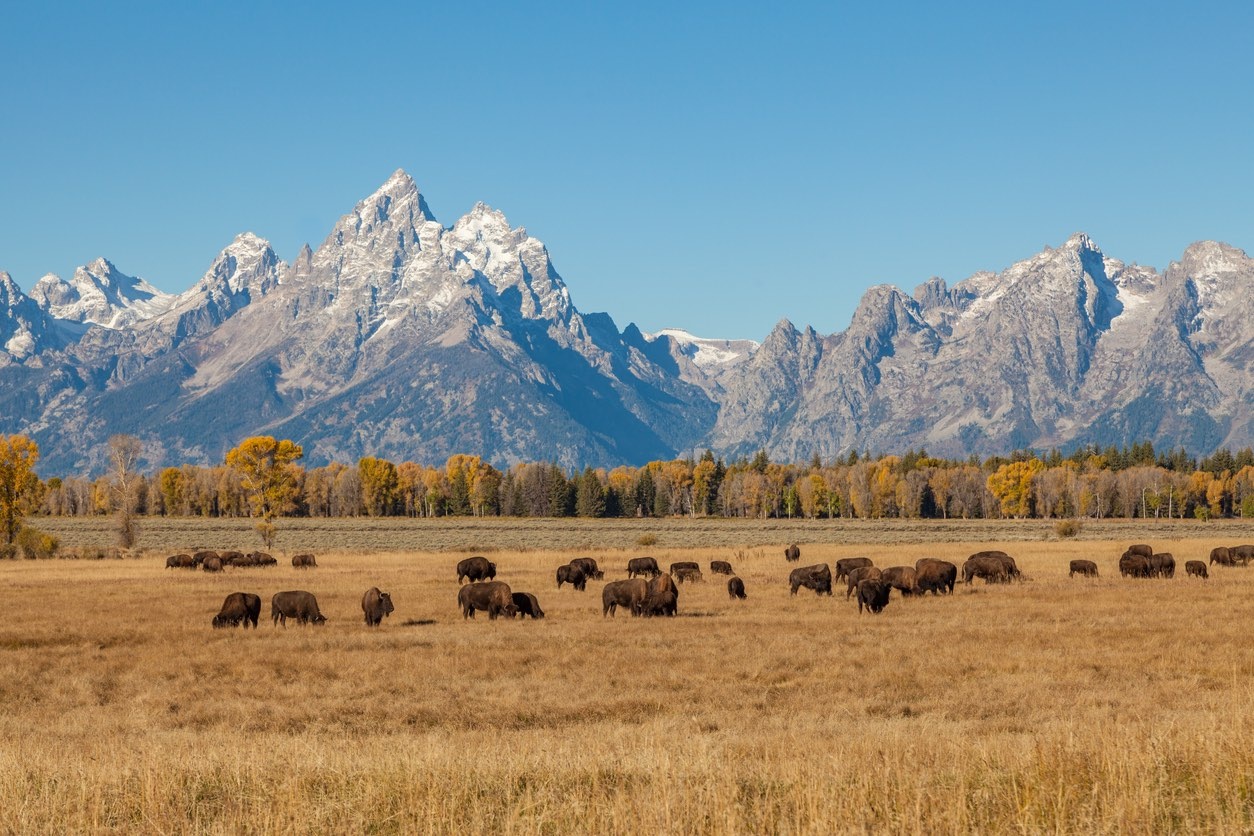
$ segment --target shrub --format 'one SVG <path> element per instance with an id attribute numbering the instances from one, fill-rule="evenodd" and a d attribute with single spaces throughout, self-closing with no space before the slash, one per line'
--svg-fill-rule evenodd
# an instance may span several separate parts
<path id="1" fill-rule="evenodd" d="M 1061 538 L 1073 538 L 1079 535 L 1083 527 L 1082 522 L 1078 519 L 1064 519 L 1058 521 L 1054 526 L 1057 536 Z"/>
<path id="2" fill-rule="evenodd" d="M 28 559 L 43 559 L 53 557 L 59 548 L 59 540 L 53 536 L 42 532 L 30 526 L 23 526 L 15 537 L 13 545 L 18 556 Z"/>
<path id="3" fill-rule="evenodd" d="M 636 540 L 636 546 L 647 547 L 656 545 L 659 539 L 653 534 L 642 534 Z"/>

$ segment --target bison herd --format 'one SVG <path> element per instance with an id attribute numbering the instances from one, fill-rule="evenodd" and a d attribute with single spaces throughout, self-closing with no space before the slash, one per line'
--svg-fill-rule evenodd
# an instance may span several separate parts
<path id="1" fill-rule="evenodd" d="M 979 578 L 987 584 L 1003 584 L 1025 579 L 1013 557 L 1001 550 L 985 550 L 970 555 L 960 567 L 944 559 L 925 557 L 910 565 L 876 567 L 869 557 L 849 557 L 836 560 L 832 568 L 823 563 L 791 569 L 788 578 L 791 596 L 804 587 L 821 596 L 832 596 L 834 582 L 846 584 L 846 599 L 855 598 L 859 612 L 882 613 L 895 589 L 903 597 L 952 594 L 960 574 L 965 585 Z M 620 607 L 635 617 L 676 616 L 679 610 L 680 585 L 703 582 L 705 575 L 696 561 L 673 562 L 664 573 L 654 557 L 634 557 L 626 563 L 626 579 L 606 582 L 601 591 L 603 617 L 614 617 Z M 461 560 L 456 567 L 458 608 L 467 619 L 482 611 L 494 620 L 500 616 L 539 619 L 545 615 L 535 594 L 513 591 L 508 584 L 497 579 L 497 565 L 480 555 Z M 165 567 L 220 572 L 226 567 L 274 566 L 278 562 L 270 554 L 202 551 L 168 557 Z M 1120 575 L 1131 578 L 1174 578 L 1176 569 L 1175 556 L 1141 543 L 1127 547 L 1117 562 Z M 326 621 L 312 592 L 293 590 L 276 593 L 271 600 L 271 622 L 285 627 L 289 618 L 300 624 L 322 624 Z M 228 595 L 212 622 L 212 627 L 258 626 L 262 598 L 252 593 L 237 592 Z M 589 580 L 604 580 L 605 574 L 593 557 L 578 557 L 555 569 L 557 589 L 569 584 L 577 592 L 585 592 Z M 373 586 L 364 593 L 361 604 L 366 626 L 377 627 L 394 609 L 390 595 Z M 1247 566 L 1254 557 L 1254 545 L 1215 547 L 1210 553 L 1210 565 Z M 709 574 L 727 576 L 726 590 L 731 600 L 747 600 L 745 584 L 725 559 L 710 561 Z M 1097 562 L 1085 559 L 1070 560 L 1068 577 L 1100 578 Z M 1184 566 L 1186 576 L 1208 579 L 1208 563 L 1189 559 Z M 306 569 L 318 566 L 312 553 L 293 556 L 292 567 Z M 786 562 L 799 562 L 800 548 L 795 543 L 784 549 Z"/>

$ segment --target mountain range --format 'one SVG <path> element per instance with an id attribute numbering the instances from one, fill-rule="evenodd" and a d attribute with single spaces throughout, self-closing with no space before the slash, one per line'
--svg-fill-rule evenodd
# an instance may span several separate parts
<path id="1" fill-rule="evenodd" d="M 307 463 L 353 462 L 363 455 L 436 463 L 457 452 L 477 453 L 500 465 L 523 460 L 557 462 L 565 466 L 636 464 L 709 447 L 728 457 L 766 450 L 774 460 L 829 459 L 853 449 L 891 452 L 919 446 L 941 456 L 1146 439 L 1199 452 L 1254 443 L 1250 404 L 1254 348 L 1254 259 L 1216 241 L 1193 244 L 1163 272 L 1109 258 L 1083 233 L 997 273 L 979 273 L 954 285 L 933 277 L 909 294 L 885 284 L 866 291 L 847 330 L 826 336 L 782 320 L 763 341 L 702 339 L 675 328 L 647 334 L 631 323 L 621 330 L 608 314 L 579 312 L 544 245 L 482 203 L 448 227 L 437 221 L 411 177 L 400 170 L 338 221 L 317 250 L 306 245 L 289 265 L 263 239 L 246 232 L 227 245 L 190 290 L 168 295 L 101 258 L 75 271 L 70 281 L 44 275 L 27 294 L 0 271 L 0 432 L 30 434 L 41 446 L 44 473 L 100 473 L 109 436 L 126 432 L 142 438 L 149 466 L 221 462 L 226 451 L 250 434 L 277 435 L 305 445 Z"/>

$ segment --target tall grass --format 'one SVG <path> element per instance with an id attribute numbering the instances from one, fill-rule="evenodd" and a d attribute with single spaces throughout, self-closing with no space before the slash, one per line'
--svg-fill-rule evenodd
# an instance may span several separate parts
<path id="1" fill-rule="evenodd" d="M 1254 647 L 1249 640 L 1254 570 L 1214 568 L 1211 580 L 1122 580 L 1114 569 L 1122 544 L 1071 540 L 1064 542 L 810 546 L 803 564 L 865 553 L 886 566 L 933 554 L 956 561 L 983 546 L 1006 547 L 1033 580 L 1019 585 L 960 587 L 953 597 L 893 601 L 881 616 L 861 615 L 839 590 L 833 598 L 788 594 L 788 566 L 776 548 L 651 549 L 659 561 L 729 559 L 748 587 L 748 601 L 730 601 L 721 579 L 681 587 L 678 619 L 601 618 L 598 582 L 583 593 L 554 587 L 553 571 L 573 550 L 495 551 L 501 579 L 538 595 L 549 618 L 523 622 L 464 621 L 456 609 L 455 554 L 319 552 L 319 569 L 232 569 L 222 575 L 163 569 L 164 560 L 0 562 L 6 608 L 0 632 L 0 826 L 3 832 L 755 832 L 822 833 L 853 830 L 1027 832 L 1242 832 L 1254 828 Z M 322 628 L 271 627 L 269 595 L 284 588 L 313 590 L 330 621 Z M 210 630 L 209 623 L 227 593 L 256 591 L 264 600 L 260 630 Z M 360 595 L 374 584 L 391 593 L 398 609 L 377 631 L 363 626 Z M 1156 541 L 1179 561 L 1204 556 L 1210 540 Z M 622 577 L 631 549 L 598 553 L 607 581 Z M 1078 556 L 1099 562 L 1100 580 L 1067 579 L 1067 563 Z"/>

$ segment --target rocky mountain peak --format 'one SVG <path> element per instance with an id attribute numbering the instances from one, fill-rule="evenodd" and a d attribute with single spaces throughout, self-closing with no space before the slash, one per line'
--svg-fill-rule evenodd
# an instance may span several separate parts
<path id="1" fill-rule="evenodd" d="M 176 297 L 160 291 L 142 279 L 124 274 L 105 258 L 101 257 L 77 269 L 69 283 L 50 273 L 40 279 L 33 292 L 33 298 L 51 317 L 68 322 L 98 325 L 113 329 L 124 328 L 165 311 L 175 302 Z"/>

